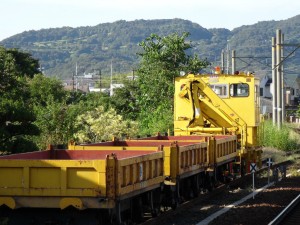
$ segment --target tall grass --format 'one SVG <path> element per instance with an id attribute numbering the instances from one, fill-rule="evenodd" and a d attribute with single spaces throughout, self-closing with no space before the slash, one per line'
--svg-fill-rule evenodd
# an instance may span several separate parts
<path id="1" fill-rule="evenodd" d="M 299 139 L 299 135 L 297 135 L 293 134 L 293 130 L 286 124 L 283 124 L 281 129 L 278 129 L 278 127 L 273 125 L 273 124 L 271 120 L 267 120 L 263 122 L 262 123 L 260 129 L 260 144 L 265 147 L 270 147 L 285 151 L 289 151 L 298 150 L 300 146 Z"/>

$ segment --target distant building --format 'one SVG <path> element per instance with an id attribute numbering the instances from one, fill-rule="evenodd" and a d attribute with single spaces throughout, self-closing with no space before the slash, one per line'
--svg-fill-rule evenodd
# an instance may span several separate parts
<path id="1" fill-rule="evenodd" d="M 93 92 L 98 92 L 107 93 L 107 95 L 110 91 L 111 90 L 107 88 L 103 88 L 99 89 L 101 88 L 89 87 L 89 91 L 90 93 Z"/>
<path id="2" fill-rule="evenodd" d="M 286 81 L 286 86 L 285 84 L 286 90 L 286 105 L 291 106 L 297 105 L 299 104 L 300 88 L 300 75 L 298 75 L 295 79 L 291 79 Z"/>
<path id="3" fill-rule="evenodd" d="M 273 79 L 268 76 L 266 76 L 261 79 L 260 84 L 261 109 L 263 114 L 268 113 L 272 113 L 272 108 L 273 108 L 272 104 L 273 94 L 273 84 L 272 80 Z M 300 88 L 300 76 L 299 76 L 295 79 L 286 79 L 285 82 L 285 95 L 286 107 L 291 106 L 296 106 L 299 104 Z"/>
<path id="4" fill-rule="evenodd" d="M 267 76 L 266 76 L 262 78 L 260 82 L 260 95 L 261 97 L 271 99 L 272 97 L 272 92 L 271 94 L 272 86 L 272 78 L 271 78 Z"/>
<path id="5" fill-rule="evenodd" d="M 99 75 L 95 72 L 93 73 L 84 73 L 83 76 L 73 76 L 73 79 L 63 80 L 62 82 L 64 86 L 65 89 L 68 90 L 79 91 L 87 93 L 92 92 L 100 92 L 109 94 L 111 96 L 113 95 L 116 88 L 120 88 L 124 87 L 124 83 L 113 83 L 118 81 L 116 81 L 110 80 L 111 83 L 109 88 L 97 88 L 95 87 L 95 83 L 99 81 L 100 79 Z M 138 76 L 132 75 L 127 77 L 128 80 L 135 80 L 139 77 Z"/>
<path id="6" fill-rule="evenodd" d="M 285 87 L 286 103 L 287 105 L 291 105 L 298 104 L 297 98 L 298 100 L 300 93 L 300 89 L 299 82 L 296 80 L 300 78 L 299 77 L 295 80 L 285 80 Z M 272 78 L 266 76 L 260 80 L 260 96 L 264 98 L 272 99 L 273 95 L 272 91 L 273 89 L 273 87 Z"/>
<path id="7" fill-rule="evenodd" d="M 126 77 L 128 78 L 126 79 L 131 80 L 135 80 L 139 77 L 135 75 L 131 75 Z"/>
<path id="8" fill-rule="evenodd" d="M 124 84 L 110 84 L 110 95 L 111 97 L 114 93 L 114 89 L 119 88 L 125 87 L 124 86 Z"/>

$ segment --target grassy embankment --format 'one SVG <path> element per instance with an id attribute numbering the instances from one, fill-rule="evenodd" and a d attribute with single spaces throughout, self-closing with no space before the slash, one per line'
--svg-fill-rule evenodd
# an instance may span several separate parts
<path id="1" fill-rule="evenodd" d="M 272 120 L 267 120 L 262 123 L 260 130 L 261 130 L 260 135 L 260 143 L 263 147 L 263 158 L 272 158 L 274 162 L 280 162 L 286 160 L 290 160 L 295 161 L 295 163 L 300 165 L 300 128 L 299 124 L 295 124 L 285 123 L 283 124 L 281 129 L 278 129 L 277 126 L 273 126 Z"/>

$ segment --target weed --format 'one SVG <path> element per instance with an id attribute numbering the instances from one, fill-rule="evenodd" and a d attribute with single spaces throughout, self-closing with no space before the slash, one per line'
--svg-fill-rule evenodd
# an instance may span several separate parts
<path id="1" fill-rule="evenodd" d="M 274 148 L 288 152 L 298 150 L 300 146 L 299 139 L 299 134 L 296 134 L 291 127 L 287 124 L 283 124 L 281 129 L 278 129 L 278 127 L 273 125 L 272 121 L 268 120 L 267 120 L 262 123 L 260 135 L 260 144 L 265 147 L 269 147 Z"/>

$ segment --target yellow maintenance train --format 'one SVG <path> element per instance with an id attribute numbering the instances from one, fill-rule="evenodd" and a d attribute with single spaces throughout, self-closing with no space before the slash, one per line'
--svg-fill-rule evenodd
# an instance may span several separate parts
<path id="1" fill-rule="evenodd" d="M 170 207 L 174 208 L 183 201 L 213 188 L 215 184 L 248 172 L 250 163 L 254 162 L 261 165 L 261 150 L 258 145 L 259 107 L 259 81 L 253 74 L 220 74 L 217 70 L 215 74 L 200 75 L 188 74 L 175 78 L 174 113 L 174 136 L 160 136 L 143 138 L 132 140 L 118 140 L 89 144 L 80 144 L 70 143 L 68 149 L 62 150 L 53 148 L 43 151 L 3 156 L 0 159 L 0 217 L 5 218 L 8 224 L 109 224 L 136 223 L 142 220 L 144 212 L 150 212 L 154 216 L 158 214 L 164 209 Z"/>

